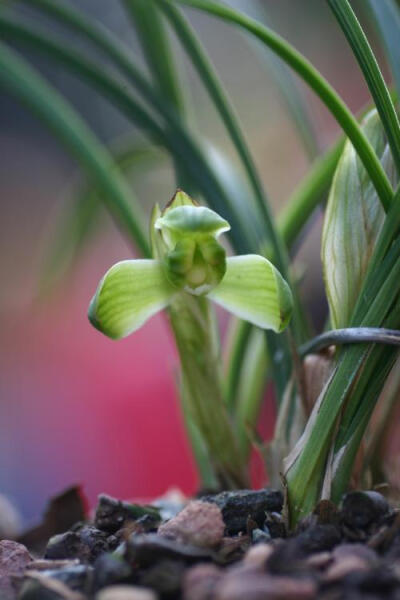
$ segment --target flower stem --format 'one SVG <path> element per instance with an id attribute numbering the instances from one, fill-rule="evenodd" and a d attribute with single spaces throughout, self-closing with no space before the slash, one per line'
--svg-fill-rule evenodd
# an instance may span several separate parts
<path id="1" fill-rule="evenodd" d="M 200 433 L 220 487 L 233 489 L 248 486 L 245 460 L 239 451 L 222 392 L 221 365 L 220 352 L 215 329 L 213 314 L 206 298 L 192 295 L 183 292 L 175 297 L 169 309 L 169 316 L 181 362 L 184 393 L 183 398 L 186 404 L 185 409 L 190 414 Z"/>

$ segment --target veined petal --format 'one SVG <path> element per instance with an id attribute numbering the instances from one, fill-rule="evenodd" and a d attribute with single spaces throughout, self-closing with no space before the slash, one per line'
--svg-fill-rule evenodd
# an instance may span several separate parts
<path id="1" fill-rule="evenodd" d="M 89 319 L 94 326 L 108 336 L 114 339 L 125 337 L 142 326 L 153 315 L 168 305 L 176 290 L 166 279 L 161 263 L 155 260 L 142 259 L 138 260 L 127 260 L 119 262 L 109 269 L 100 282 L 96 292 L 90 304 L 88 313 Z"/>
<path id="2" fill-rule="evenodd" d="M 289 321 L 292 309 L 292 295 L 289 287 L 275 267 L 264 257 L 256 255 L 243 255 L 226 259 L 226 272 L 220 284 L 209 293 L 208 297 L 240 318 L 248 321 L 255 325 L 265 329 L 271 329 L 277 332 L 282 331 Z"/>

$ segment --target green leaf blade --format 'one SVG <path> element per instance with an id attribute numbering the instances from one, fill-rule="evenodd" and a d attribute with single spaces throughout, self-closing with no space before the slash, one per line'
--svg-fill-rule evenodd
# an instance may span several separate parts
<path id="1" fill-rule="evenodd" d="M 249 32 L 267 46 L 292 68 L 313 90 L 329 110 L 351 140 L 371 178 L 386 212 L 393 198 L 393 191 L 387 178 L 370 144 L 360 130 L 359 125 L 347 106 L 324 77 L 315 69 L 313 65 L 284 39 L 266 27 L 242 13 L 213 0 L 175 0 L 175 2 L 198 8 L 233 24 Z"/>
<path id="2" fill-rule="evenodd" d="M 149 256 L 150 251 L 142 223 L 142 212 L 139 206 L 135 204 L 135 199 L 124 179 L 116 168 L 114 162 L 104 146 L 100 143 L 86 124 L 68 103 L 38 74 L 16 53 L 1 44 L 0 49 L 0 86 L 30 108 L 56 135 L 67 147 L 93 179 L 96 183 L 96 187 L 104 192 L 102 197 L 113 216 L 123 228 L 130 240 L 134 242 L 145 256 Z"/>
<path id="3" fill-rule="evenodd" d="M 400 34 L 400 8 L 395 0 L 366 0 L 366 3 L 372 13 L 373 24 L 377 27 L 380 37 L 384 46 L 388 61 L 390 65 L 394 81 L 396 85 L 398 96 L 400 93 L 400 47 L 398 42 Z"/>
<path id="4" fill-rule="evenodd" d="M 361 26 L 355 14 L 352 9 L 348 0 L 327 0 L 329 5 L 344 33 L 353 51 L 375 103 L 388 139 L 389 144 L 398 170 L 400 173 L 400 123 L 396 112 L 388 89 L 373 52 Z"/>

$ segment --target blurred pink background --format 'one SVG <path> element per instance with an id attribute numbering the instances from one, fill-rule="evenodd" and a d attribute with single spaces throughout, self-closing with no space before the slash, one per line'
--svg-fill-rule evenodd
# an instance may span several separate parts
<path id="1" fill-rule="evenodd" d="M 4 93 L 0 95 L 0 180 L 1 198 L 0 241 L 0 491 L 12 498 L 28 523 L 38 518 L 49 496 L 76 482 L 81 483 L 92 505 L 100 491 L 121 497 L 150 498 L 163 493 L 171 486 L 178 486 L 186 493 L 194 493 L 197 483 L 195 468 L 183 430 L 174 380 L 177 363 L 172 340 L 162 316 L 157 316 L 133 336 L 116 343 L 105 338 L 89 325 L 86 315 L 88 303 L 100 277 L 113 262 L 130 257 L 131 252 L 107 217 L 102 219 L 101 228 L 81 254 L 74 271 L 49 297 L 37 301 L 37 286 L 51 230 L 59 213 L 80 187 L 77 167 L 42 125 Z M 271 77 L 254 51 L 235 30 L 198 14 L 189 12 L 234 101 L 268 192 L 277 212 L 306 169 L 308 160 Z M 337 88 L 354 111 L 360 108 L 368 96 L 357 67 L 328 10 L 317 0 L 264 1 L 275 28 L 306 54 Z M 127 122 L 79 82 L 43 60 L 33 56 L 33 63 L 73 102 L 104 141 L 127 132 Z M 232 150 L 192 69 L 187 69 L 198 130 L 231 157 Z M 320 276 L 319 251 L 320 212 L 299 251 L 299 261 L 308 266 L 303 290 L 317 307 L 324 306 Z M 171 170 L 164 168 L 132 180 L 133 188 L 148 210 L 155 201 L 164 204 L 174 192 Z M 110 10 L 109 4 L 95 0 L 75 0 L 74 5 L 97 15 L 129 43 L 135 44 L 130 27 L 121 12 Z M 306 96 L 321 149 L 334 140 L 339 129 L 317 100 L 306 90 Z M 263 409 L 262 428 L 265 435 L 272 433 L 273 411 L 271 402 Z M 254 466 L 255 480 L 260 485 L 260 465 Z"/>

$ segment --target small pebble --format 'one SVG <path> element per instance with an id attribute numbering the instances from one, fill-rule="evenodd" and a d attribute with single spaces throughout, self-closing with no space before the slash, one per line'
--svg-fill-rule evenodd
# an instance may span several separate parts
<path id="1" fill-rule="evenodd" d="M 332 563 L 328 568 L 324 575 L 324 580 L 330 582 L 342 579 L 348 575 L 360 571 L 365 571 L 370 569 L 377 564 L 378 558 L 375 552 L 366 546 L 361 544 L 341 544 L 334 549 L 332 553 Z"/>
<path id="2" fill-rule="evenodd" d="M 183 561 L 175 560 L 162 560 L 144 570 L 141 571 L 138 577 L 138 582 L 141 586 L 153 589 L 163 597 L 174 597 L 180 594 L 186 569 L 186 566 Z"/>
<path id="3" fill-rule="evenodd" d="M 253 567 L 257 569 L 265 569 L 268 558 L 270 557 L 273 551 L 273 544 L 260 543 L 250 548 L 245 555 L 243 560 L 243 564 L 247 566 Z"/>
<path id="4" fill-rule="evenodd" d="M 273 577 L 262 574 L 248 573 L 245 577 L 243 573 L 240 577 L 233 575 L 231 576 L 227 575 L 217 586 L 214 597 L 215 600 L 249 600 L 313 600 L 316 596 L 316 586 L 314 582 L 310 580 L 303 580 L 286 577 Z"/>
<path id="5" fill-rule="evenodd" d="M 356 556 L 364 561 L 371 566 L 372 566 L 378 562 L 378 557 L 375 551 L 367 546 L 363 544 L 353 543 L 355 544 L 341 544 L 335 547 L 332 553 L 333 559 L 345 558 L 349 556 Z"/>
<path id="6" fill-rule="evenodd" d="M 307 557 L 305 563 L 309 568 L 318 570 L 326 568 L 332 561 L 332 552 L 320 552 L 311 555 Z"/>
<path id="7" fill-rule="evenodd" d="M 294 539 L 303 552 L 308 553 L 327 551 L 329 551 L 341 542 L 341 536 L 338 528 L 333 525 L 317 525 L 310 527 L 301 533 Z"/>
<path id="8" fill-rule="evenodd" d="M 331 566 L 329 566 L 324 576 L 324 580 L 330 582 L 342 579 L 346 576 L 353 573 L 357 571 L 364 571 L 369 569 L 368 563 L 356 555 L 352 556 L 351 555 L 335 560 Z"/>
<path id="9" fill-rule="evenodd" d="M 29 576 L 37 575 L 41 575 L 46 578 L 59 581 L 73 590 L 80 591 L 88 589 L 91 585 L 93 568 L 84 564 L 77 564 L 79 565 L 69 566 L 63 568 L 53 569 L 37 572 L 33 572 L 29 571 Z"/>
<path id="10" fill-rule="evenodd" d="M 77 558 L 83 562 L 89 562 L 93 561 L 100 555 L 110 550 L 114 549 L 119 540 L 113 536 L 109 537 L 107 533 L 91 526 L 85 526 L 76 531 L 70 531 L 54 536 L 49 540 L 45 553 L 45 559 L 62 559 Z"/>
<path id="11" fill-rule="evenodd" d="M 204 548 L 213 548 L 217 546 L 221 543 L 223 537 L 225 526 L 220 508 L 216 505 L 211 503 L 199 501 L 192 501 L 174 518 L 159 527 L 158 534 L 161 536 L 175 539 L 181 542 Z"/>
<path id="12" fill-rule="evenodd" d="M 158 596 L 151 590 L 136 586 L 124 585 L 116 585 L 105 588 L 96 594 L 95 599 L 98 600 L 157 600 Z"/>
<path id="13" fill-rule="evenodd" d="M 226 491 L 219 494 L 205 496 L 201 499 L 206 502 L 214 502 L 221 510 L 227 533 L 231 535 L 237 533 L 246 531 L 249 518 L 257 523 L 258 527 L 262 528 L 265 521 L 267 512 L 281 512 L 283 504 L 283 496 L 280 491 L 265 489 L 255 491 L 251 490 Z"/>
<path id="14" fill-rule="evenodd" d="M 15 596 L 16 583 L 15 578 L 19 578 L 23 576 L 26 566 L 33 560 L 26 547 L 16 542 L 8 540 L 0 540 L 0 596 L 1 600 L 14 600 Z"/>
<path id="15" fill-rule="evenodd" d="M 374 491 L 355 491 L 345 495 L 343 501 L 341 513 L 343 521 L 349 528 L 358 528 L 363 529 L 389 512 L 389 506 L 386 498 L 379 493 Z"/>
<path id="16" fill-rule="evenodd" d="M 150 533 L 151 534 L 131 535 L 127 541 L 125 553 L 126 561 L 136 564 L 143 568 L 151 567 L 164 559 L 180 560 L 191 563 L 201 560 L 211 559 L 212 555 L 208 549 L 186 544 L 160 536 L 156 534 Z"/>
<path id="17" fill-rule="evenodd" d="M 94 564 L 94 573 L 93 577 L 95 590 L 101 589 L 107 586 L 126 583 L 132 575 L 132 567 L 121 557 L 117 555 L 109 553 L 106 553 L 98 557 Z"/>
<path id="18" fill-rule="evenodd" d="M 108 533 L 115 533 L 123 526 L 126 521 L 135 521 L 144 517 L 151 518 L 155 527 L 160 521 L 160 513 L 159 509 L 153 506 L 132 504 L 115 499 L 105 494 L 99 495 L 99 502 L 96 510 L 95 521 L 95 527 Z"/>
<path id="19" fill-rule="evenodd" d="M 78 592 L 72 590 L 66 585 L 63 582 L 47 577 L 40 573 L 31 573 L 25 579 L 18 597 L 18 600 L 86 600 L 84 595 Z"/>
<path id="20" fill-rule="evenodd" d="M 253 544 L 266 543 L 271 540 L 271 534 L 267 531 L 257 528 L 257 529 L 252 530 L 251 537 Z"/>
<path id="21" fill-rule="evenodd" d="M 52 570 L 75 566 L 79 565 L 79 559 L 62 559 L 58 560 L 38 559 L 39 560 L 34 560 L 27 565 L 26 569 L 28 570 L 39 571 Z"/>
<path id="22" fill-rule="evenodd" d="M 214 590 L 217 583 L 223 578 L 223 570 L 212 564 L 199 564 L 186 571 L 183 581 L 183 596 L 184 600 L 212 600 L 214 595 Z"/>
<path id="23" fill-rule="evenodd" d="M 89 554 L 86 546 L 82 546 L 79 535 L 75 532 L 69 531 L 64 533 L 58 534 L 50 538 L 45 553 L 45 559 L 62 559 L 77 558 L 86 560 Z"/>

